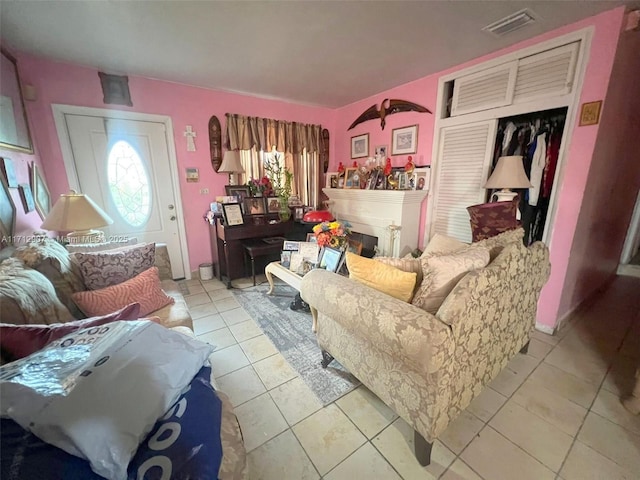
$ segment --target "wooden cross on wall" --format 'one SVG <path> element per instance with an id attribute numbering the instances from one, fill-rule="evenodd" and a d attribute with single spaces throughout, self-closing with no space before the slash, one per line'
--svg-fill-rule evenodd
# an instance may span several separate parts
<path id="1" fill-rule="evenodd" d="M 194 139 L 197 135 L 195 131 L 193 131 L 192 126 L 188 125 L 187 124 L 185 131 L 183 135 L 187 138 L 187 151 L 188 151 L 192 152 L 197 150 L 196 149 Z"/>

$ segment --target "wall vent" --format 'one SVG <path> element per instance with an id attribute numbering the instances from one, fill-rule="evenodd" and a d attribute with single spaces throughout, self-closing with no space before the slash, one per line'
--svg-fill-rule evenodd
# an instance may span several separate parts
<path id="1" fill-rule="evenodd" d="M 525 26 L 536 21 L 536 18 L 531 10 L 527 9 L 524 9 L 517 12 L 495 22 L 483 28 L 482 30 L 493 34 L 497 36 L 502 36 Z"/>

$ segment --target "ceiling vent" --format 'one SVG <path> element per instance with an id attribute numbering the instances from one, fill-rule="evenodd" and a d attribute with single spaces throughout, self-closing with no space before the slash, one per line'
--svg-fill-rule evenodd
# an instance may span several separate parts
<path id="1" fill-rule="evenodd" d="M 493 34 L 497 36 L 503 36 L 536 21 L 536 18 L 531 10 L 528 9 L 524 9 L 517 12 L 495 22 L 483 28 L 482 30 Z"/>

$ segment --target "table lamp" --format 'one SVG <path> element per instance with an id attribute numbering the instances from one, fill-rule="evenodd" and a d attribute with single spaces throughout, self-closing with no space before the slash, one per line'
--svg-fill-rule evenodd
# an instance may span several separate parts
<path id="1" fill-rule="evenodd" d="M 522 156 L 503 156 L 498 159 L 498 162 L 491 175 L 484 186 L 485 189 L 501 189 L 492 195 L 492 201 L 495 194 L 497 201 L 511 201 L 518 194 L 509 189 L 516 188 L 529 188 L 532 186 L 525 172 L 522 159 Z"/>
<path id="2" fill-rule="evenodd" d="M 61 194 L 42 224 L 43 229 L 68 232 L 67 237 L 69 243 L 101 243 L 105 242 L 104 232 L 94 229 L 112 224 L 113 220 L 88 196 L 71 190 L 69 194 Z"/>
<path id="3" fill-rule="evenodd" d="M 222 162 L 218 170 L 218 173 L 229 173 L 229 185 L 236 185 L 236 174 L 244 172 L 240 159 L 239 151 L 233 150 L 226 150 Z"/>

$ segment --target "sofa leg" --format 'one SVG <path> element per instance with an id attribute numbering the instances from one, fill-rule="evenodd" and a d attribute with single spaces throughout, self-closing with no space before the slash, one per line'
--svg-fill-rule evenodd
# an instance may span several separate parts
<path id="1" fill-rule="evenodd" d="M 327 368 L 327 367 L 334 359 L 334 357 L 326 351 L 324 350 L 321 351 L 323 359 L 321 363 L 322 368 Z"/>
<path id="2" fill-rule="evenodd" d="M 522 348 L 520 351 L 521 354 L 527 354 L 530 342 L 528 341 Z"/>
<path id="3" fill-rule="evenodd" d="M 414 430 L 414 448 L 415 456 L 421 466 L 427 466 L 430 464 L 430 460 L 433 443 L 431 442 L 427 442 L 421 434 Z"/>

